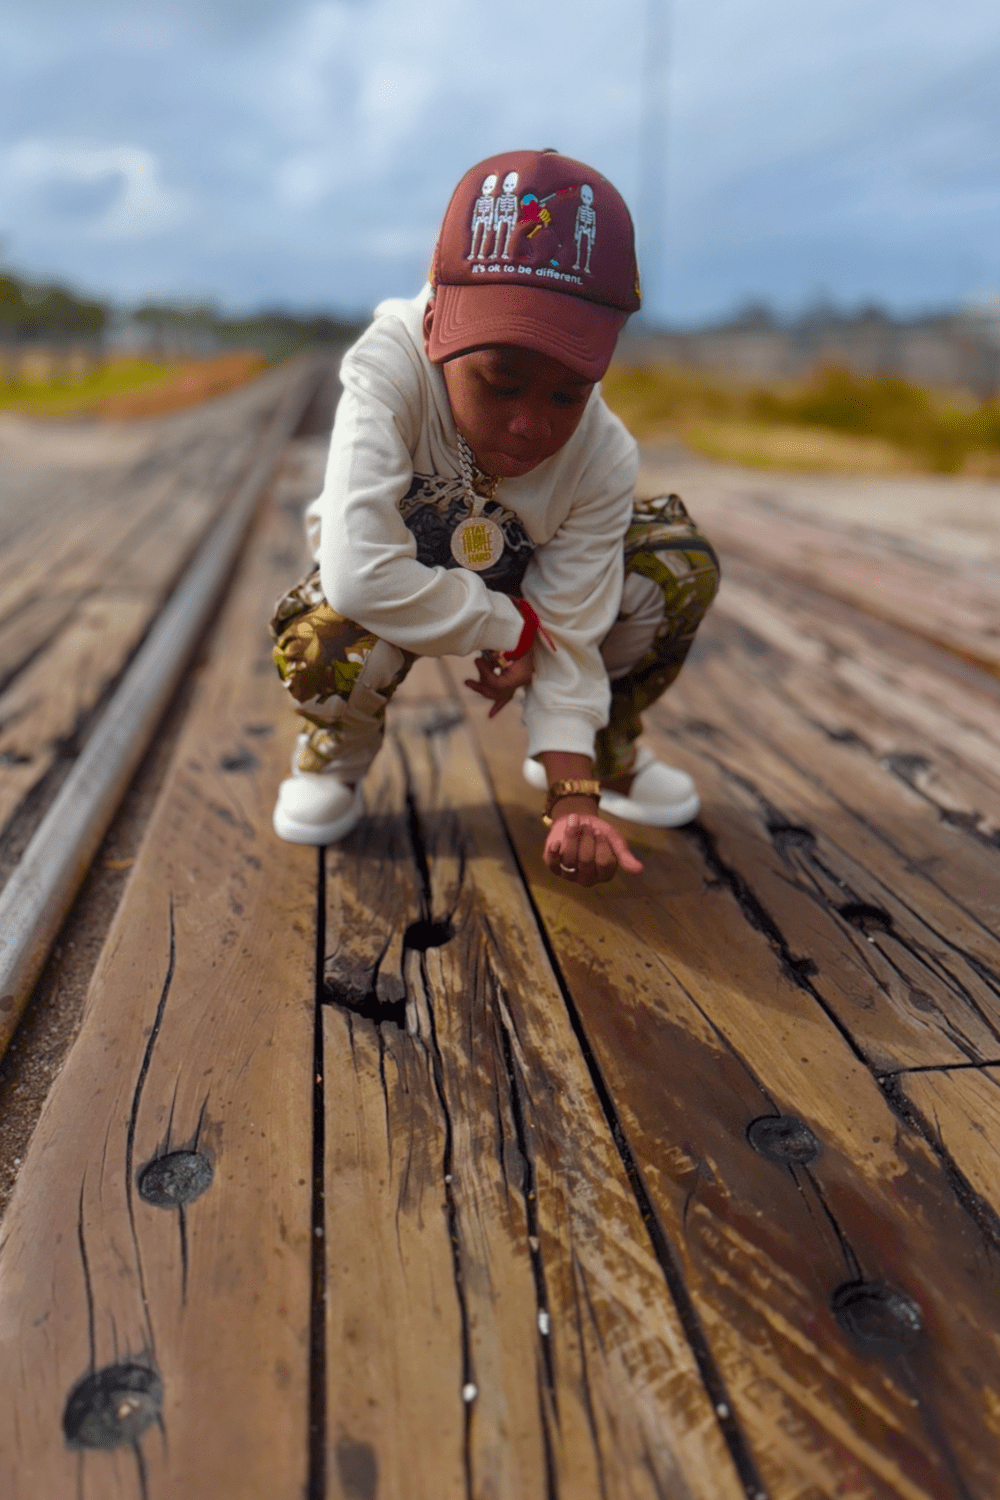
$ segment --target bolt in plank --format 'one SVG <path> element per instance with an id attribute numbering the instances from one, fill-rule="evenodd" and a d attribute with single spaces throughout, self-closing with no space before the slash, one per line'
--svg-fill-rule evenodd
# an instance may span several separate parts
<path id="1" fill-rule="evenodd" d="M 369 816 L 344 847 L 329 851 L 325 1029 L 328 1446 L 330 1494 L 519 1497 L 550 1492 L 587 1498 L 744 1495 L 585 1065 L 472 745 L 452 701 L 413 707 L 413 683 L 407 701 L 393 706 L 389 741 L 369 777 Z M 429 662 L 415 667 L 429 701 L 439 694 Z"/>
<path id="2" fill-rule="evenodd" d="M 994 1249 L 960 1199 L 930 1143 L 899 1120 L 867 1066 L 809 988 L 820 979 L 795 963 L 811 955 L 783 941 L 787 898 L 776 880 L 762 902 L 756 888 L 771 843 L 765 831 L 734 844 L 732 830 L 743 810 L 732 784 L 711 767 L 714 736 L 691 737 L 677 756 L 678 724 L 742 726 L 740 774 L 755 775 L 753 724 L 762 688 L 754 658 L 732 652 L 724 621 L 713 615 L 703 628 L 702 662 L 690 665 L 670 696 L 670 706 L 648 714 L 650 746 L 698 776 L 704 799 L 702 825 L 688 834 L 620 825 L 646 866 L 643 875 L 587 891 L 553 877 L 540 861 L 539 798 L 521 780 L 519 755 L 469 699 L 470 716 L 554 952 L 654 1206 L 677 1252 L 693 1301 L 773 1500 L 834 1492 L 860 1500 L 990 1496 L 1000 1455 L 1000 1422 L 989 1392 L 1000 1377 L 997 1270 Z M 777 1162 L 753 1147 L 747 1129 L 764 1117 L 790 1116 L 821 1144 L 816 1160 Z M 826 833 L 820 806 L 811 807 L 818 838 Z M 729 673 L 726 699 L 718 695 L 724 669 Z M 711 856 L 726 848 L 731 869 Z M 695 743 L 709 746 L 703 761 L 695 757 Z"/>
<path id="3" fill-rule="evenodd" d="M 276 722 L 286 711 L 270 662 L 264 615 L 287 581 L 288 554 L 301 552 L 301 529 L 285 508 L 272 507 L 256 530 L 198 676 L 192 707 L 91 986 L 81 1032 L 48 1098 L 5 1219 L 0 1266 L 0 1490 L 12 1500 L 170 1496 L 210 1500 L 226 1494 L 299 1498 L 307 1477 L 316 853 L 280 844 L 269 827 L 274 790 L 287 764 Z"/>

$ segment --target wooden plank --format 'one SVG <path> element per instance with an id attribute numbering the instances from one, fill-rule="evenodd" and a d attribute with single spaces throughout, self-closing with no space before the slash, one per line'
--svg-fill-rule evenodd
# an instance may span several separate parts
<path id="1" fill-rule="evenodd" d="M 31 522 L 5 551 L 0 573 L 0 619 L 57 590 L 94 588 L 113 576 L 116 586 L 142 585 L 146 574 L 130 560 L 159 537 L 158 549 L 146 555 L 145 566 L 153 569 L 153 582 L 176 573 L 190 544 L 184 535 L 171 535 L 170 514 L 204 504 L 206 524 L 231 492 L 249 463 L 260 435 L 261 422 L 277 403 L 295 369 L 288 365 L 229 402 L 211 403 L 156 424 L 153 439 L 126 467 L 110 456 L 106 472 L 68 476 L 46 472 L 44 428 L 37 439 L 42 450 Z M 125 576 L 130 565 L 136 576 Z"/>
<path id="2" fill-rule="evenodd" d="M 42 602 L 10 618 L 0 626 L 0 693 L 6 688 L 19 671 L 62 630 L 84 596 L 81 590 L 53 593 Z"/>
<path id="3" fill-rule="evenodd" d="M 891 531 L 883 526 L 842 519 L 833 508 L 822 514 L 811 514 L 781 491 L 786 475 L 766 481 L 742 474 L 720 472 L 689 476 L 685 488 L 699 522 L 721 549 L 839 597 L 867 612 L 1000 669 L 1000 592 L 996 584 L 996 559 L 1000 551 L 1000 536 L 994 533 L 991 547 L 968 545 L 965 558 L 953 537 L 935 536 L 933 527 L 911 525 Z M 947 529 L 948 496 L 940 493 L 938 533 Z M 906 515 L 905 494 L 900 495 L 900 513 Z"/>
<path id="4" fill-rule="evenodd" d="M 907 1108 L 917 1108 L 942 1147 L 984 1203 L 1000 1217 L 1000 1068 L 961 1068 L 908 1072 L 897 1075 L 893 1083 Z"/>
<path id="5" fill-rule="evenodd" d="M 0 782 L 0 830 L 5 826 L 26 795 L 51 768 L 64 741 L 69 739 L 128 661 L 149 623 L 150 602 L 131 593 L 109 593 L 84 600 L 45 650 L 41 651 L 0 697 L 0 763 L 4 768 Z"/>
<path id="6" fill-rule="evenodd" d="M 409 704 L 394 705 L 392 737 L 370 776 L 369 817 L 347 845 L 329 853 L 325 1031 L 329 1482 L 331 1495 L 496 1496 L 564 1494 L 576 1497 L 743 1496 L 739 1483 L 585 1065 L 472 747 L 451 703 L 414 704 L 439 695 L 430 663 L 420 663 L 409 686 Z"/>
<path id="7" fill-rule="evenodd" d="M 924 647 L 911 636 L 873 621 L 835 602 L 770 578 L 765 591 L 759 570 L 729 563 L 719 605 L 721 612 L 788 657 L 784 688 L 799 704 L 809 694 L 808 705 L 830 739 L 864 739 L 876 755 L 895 763 L 886 767 L 898 776 L 906 769 L 898 761 L 910 759 L 909 779 L 944 813 L 969 812 L 989 832 L 1000 816 L 1000 682 L 934 648 Z M 916 767 L 911 749 L 915 738 L 934 753 L 934 765 Z"/>
<path id="8" fill-rule="evenodd" d="M 812 968 L 810 983 L 876 1070 L 989 1060 L 1000 1057 L 998 998 L 998 851 L 988 832 L 997 802 L 990 778 L 962 765 L 959 753 L 892 689 L 894 662 L 886 652 L 870 648 L 859 665 L 868 681 L 858 693 L 858 659 L 846 658 L 824 639 L 823 611 L 816 607 L 803 646 L 816 648 L 813 661 L 796 661 L 789 641 L 797 622 L 784 611 L 789 590 L 770 585 L 768 598 L 756 593 L 753 616 L 740 605 L 738 626 L 727 624 L 732 590 L 726 593 L 691 669 L 672 698 L 661 747 L 668 757 L 683 745 L 697 769 L 707 804 L 722 807 L 715 852 L 725 865 L 753 869 L 753 891 L 766 910 L 779 911 L 783 947 Z M 976 809 L 941 819 L 951 780 Z M 987 698 L 980 701 L 980 742 L 989 717 L 1000 745 L 1000 715 Z M 954 739 L 960 747 L 962 724 L 956 714 Z M 923 786 L 914 786 L 914 767 L 923 769 Z M 785 635 L 767 630 L 768 619 Z"/>
<path id="9" fill-rule="evenodd" d="M 274 790 L 285 766 L 285 749 L 273 729 L 285 706 L 271 668 L 261 606 L 287 583 L 287 554 L 301 551 L 300 526 L 286 511 L 273 507 L 259 527 L 199 676 L 193 706 L 93 981 L 81 1032 L 50 1094 L 6 1216 L 0 1267 L 0 1491 L 12 1497 L 137 1497 L 301 1496 L 306 1481 L 309 1360 L 316 854 L 279 843 L 269 829 Z M 62 1426 L 71 1392 L 96 1371 L 124 1364 L 139 1366 L 139 1380 L 163 1382 L 157 1420 L 130 1442 L 149 1414 L 149 1396 L 117 1396 L 109 1435 L 126 1441 L 108 1450 L 67 1445 Z M 186 1206 L 163 1208 L 143 1199 L 145 1169 L 181 1148 L 198 1154 L 194 1167 L 213 1169 L 210 1187 Z"/>
<path id="10" fill-rule="evenodd" d="M 772 1500 L 834 1493 L 859 1499 L 992 1496 L 1000 1450 L 1000 1415 L 990 1391 L 1000 1377 L 996 1244 L 958 1198 L 933 1146 L 894 1114 L 884 1093 L 817 997 L 812 955 L 784 942 L 785 902 L 761 903 L 757 846 L 740 845 L 721 863 L 715 853 L 745 812 L 729 780 L 713 780 L 686 747 L 677 755 L 678 723 L 705 723 L 714 684 L 702 678 L 726 648 L 718 623 L 710 621 L 701 655 L 673 691 L 674 712 L 653 715 L 675 760 L 696 772 L 706 793 L 702 827 L 689 834 L 626 828 L 647 869 L 640 878 L 586 891 L 552 877 L 540 860 L 539 799 L 521 780 L 518 749 L 487 723 L 478 702 L 468 705 L 512 837 L 586 1035 L 620 1113 L 622 1129 L 680 1261 L 692 1297 Z M 892 1309 L 883 1323 L 898 1341 L 892 1355 L 846 1332 L 832 1306 L 839 1288 L 858 1283 L 888 1287 L 907 1300 L 864 1304 Z M 751 1149 L 747 1132 L 754 1120 L 781 1115 L 802 1122 L 792 1138 L 819 1155 L 803 1163 L 770 1161 Z M 752 661 L 740 660 L 739 696 L 716 704 L 713 727 L 757 710 L 760 686 Z M 820 839 L 827 833 L 821 816 L 810 823 Z"/>

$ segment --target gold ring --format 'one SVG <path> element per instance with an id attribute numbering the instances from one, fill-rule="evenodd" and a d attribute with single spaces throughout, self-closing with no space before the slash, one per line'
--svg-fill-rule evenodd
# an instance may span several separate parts
<path id="1" fill-rule="evenodd" d="M 577 867 L 568 867 L 560 862 L 559 869 L 565 873 L 577 873 Z"/>

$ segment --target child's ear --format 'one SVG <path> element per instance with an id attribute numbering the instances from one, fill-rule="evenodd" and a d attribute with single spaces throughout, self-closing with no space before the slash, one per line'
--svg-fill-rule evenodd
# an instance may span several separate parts
<path id="1" fill-rule="evenodd" d="M 433 300 L 429 300 L 424 311 L 422 328 L 425 346 L 425 351 L 429 357 L 429 342 L 433 325 L 434 311 L 434 304 Z"/>

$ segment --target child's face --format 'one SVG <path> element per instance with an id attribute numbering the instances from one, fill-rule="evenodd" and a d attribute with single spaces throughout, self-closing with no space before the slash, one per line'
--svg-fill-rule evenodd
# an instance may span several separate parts
<path id="1" fill-rule="evenodd" d="M 471 448 L 481 469 L 500 478 L 517 478 L 531 471 L 566 444 L 580 422 L 593 385 L 554 359 L 517 346 L 502 345 L 482 349 L 450 359 L 441 366 L 456 427 Z"/>

